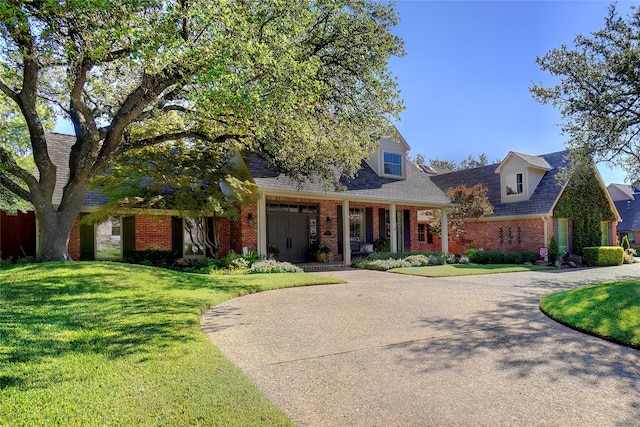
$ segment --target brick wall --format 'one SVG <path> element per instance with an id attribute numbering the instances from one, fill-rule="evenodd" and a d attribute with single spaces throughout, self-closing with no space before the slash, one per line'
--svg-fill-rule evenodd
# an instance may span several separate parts
<path id="1" fill-rule="evenodd" d="M 149 249 L 168 250 L 172 250 L 171 216 L 167 215 L 137 215 L 135 219 L 135 228 L 136 250 L 145 250 Z"/>
<path id="2" fill-rule="evenodd" d="M 492 221 L 481 221 L 470 223 L 465 236 L 465 250 L 473 247 L 477 249 L 492 250 L 499 250 L 503 252 L 518 251 L 530 251 L 539 252 L 540 247 L 549 246 L 544 241 L 544 223 L 542 219 L 516 219 L 518 220 Z M 454 233 L 449 230 L 449 252 L 454 253 L 461 253 L 461 246 Z M 552 220 L 548 219 L 548 232 L 550 237 L 553 231 Z"/>
<path id="3" fill-rule="evenodd" d="M 80 260 L 80 228 L 78 222 L 79 216 L 75 221 L 72 229 L 70 235 L 68 246 L 68 252 L 70 257 L 74 260 Z"/>

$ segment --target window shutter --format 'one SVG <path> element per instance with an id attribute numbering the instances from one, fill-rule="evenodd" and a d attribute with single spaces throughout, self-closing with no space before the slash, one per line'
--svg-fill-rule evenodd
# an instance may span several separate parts
<path id="1" fill-rule="evenodd" d="M 80 224 L 80 260 L 86 261 L 95 260 L 95 224 Z M 88 214 L 81 214 L 80 219 L 84 218 Z"/>
<path id="2" fill-rule="evenodd" d="M 127 252 L 135 251 L 136 247 L 135 236 L 135 216 L 127 216 L 122 218 L 122 227 L 121 231 L 122 235 L 122 246 L 123 256 L 127 257 L 126 256 Z"/>

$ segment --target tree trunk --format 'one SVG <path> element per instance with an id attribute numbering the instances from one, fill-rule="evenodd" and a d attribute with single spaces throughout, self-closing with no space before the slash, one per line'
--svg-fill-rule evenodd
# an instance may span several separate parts
<path id="1" fill-rule="evenodd" d="M 63 200 L 57 210 L 54 209 L 50 202 L 33 203 L 35 208 L 39 224 L 39 241 L 36 262 L 59 261 L 71 261 L 68 249 L 70 234 L 76 220 L 79 216 L 82 205 L 86 194 L 88 190 L 88 184 L 84 185 L 74 186 L 67 188 Z"/>

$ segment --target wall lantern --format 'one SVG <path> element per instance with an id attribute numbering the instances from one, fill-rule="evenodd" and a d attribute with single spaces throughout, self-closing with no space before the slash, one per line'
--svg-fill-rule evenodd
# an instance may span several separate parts
<path id="1" fill-rule="evenodd" d="M 249 227 L 253 228 L 254 226 L 254 219 L 252 213 L 249 213 L 247 217 Z"/>
<path id="2" fill-rule="evenodd" d="M 332 234 L 330 230 L 331 230 L 332 222 L 331 218 L 328 215 L 326 218 L 326 230 L 323 234 L 328 236 Z"/>

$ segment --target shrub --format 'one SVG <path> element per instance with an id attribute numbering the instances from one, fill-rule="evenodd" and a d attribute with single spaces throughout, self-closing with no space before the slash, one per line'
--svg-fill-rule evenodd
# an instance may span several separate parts
<path id="1" fill-rule="evenodd" d="M 621 245 L 622 247 L 625 251 L 629 249 L 630 248 L 630 244 L 627 235 L 624 235 Z"/>
<path id="2" fill-rule="evenodd" d="M 149 250 L 129 250 L 124 252 L 123 257 L 123 262 L 134 264 L 140 264 L 159 267 L 169 268 L 180 258 L 180 254 L 176 251 L 168 250 L 160 250 L 153 249 Z"/>
<path id="3" fill-rule="evenodd" d="M 468 252 L 468 256 L 471 263 L 480 264 L 488 264 L 489 260 L 488 253 L 483 250 L 479 250 L 472 252 Z"/>
<path id="4" fill-rule="evenodd" d="M 288 262 L 280 262 L 273 260 L 261 260 L 261 261 L 254 262 L 248 270 L 248 274 L 267 273 L 299 273 L 304 271 L 302 269 Z"/>
<path id="5" fill-rule="evenodd" d="M 504 263 L 509 264 L 522 264 L 523 260 L 522 258 L 522 254 L 519 252 L 512 251 L 504 254 Z"/>
<path id="6" fill-rule="evenodd" d="M 426 266 L 430 264 L 430 257 L 428 257 L 422 254 L 417 254 L 419 255 L 411 255 L 405 258 L 404 260 L 409 263 L 413 266 Z"/>
<path id="7" fill-rule="evenodd" d="M 536 262 L 539 258 L 538 253 L 531 251 L 526 251 L 521 253 L 522 262 L 529 262 L 533 264 L 537 263 Z"/>
<path id="8" fill-rule="evenodd" d="M 469 258 L 467 256 L 463 255 L 459 257 L 458 263 L 461 264 L 469 264 L 470 262 Z"/>
<path id="9" fill-rule="evenodd" d="M 623 263 L 626 264 L 632 264 L 636 262 L 634 255 L 633 255 L 627 250 L 625 250 L 624 253 Z"/>
<path id="10" fill-rule="evenodd" d="M 500 264 L 504 263 L 504 254 L 501 252 L 497 250 L 490 250 L 492 251 L 488 251 L 487 256 L 488 254 L 488 263 L 491 264 Z"/>
<path id="11" fill-rule="evenodd" d="M 624 260 L 624 250 L 619 246 L 602 246 L 600 247 L 587 247 L 583 248 L 583 260 L 586 265 L 591 266 L 609 266 L 622 264 Z"/>
<path id="12" fill-rule="evenodd" d="M 555 259 L 558 255 L 559 251 L 559 247 L 556 240 L 554 235 L 552 235 L 550 241 L 549 248 L 549 252 L 550 260 L 555 260 Z"/>

